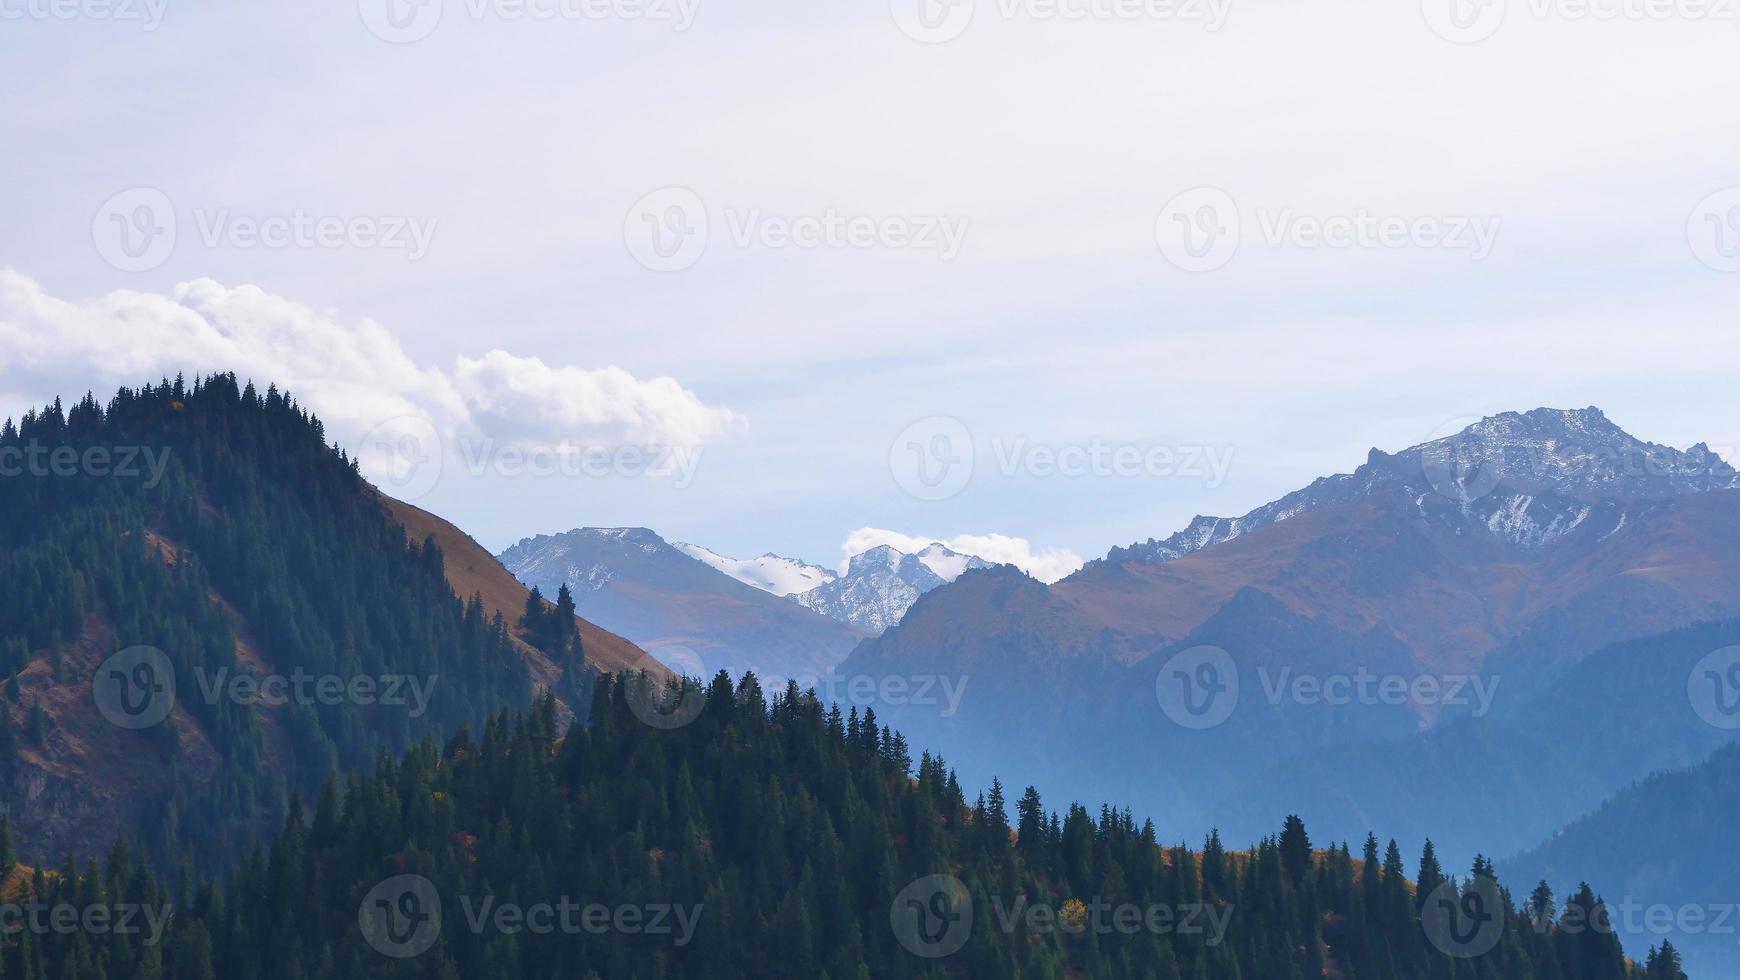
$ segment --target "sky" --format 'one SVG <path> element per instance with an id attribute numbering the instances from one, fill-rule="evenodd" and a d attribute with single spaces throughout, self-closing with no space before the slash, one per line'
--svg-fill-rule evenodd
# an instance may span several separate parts
<path id="1" fill-rule="evenodd" d="M 740 558 L 771 551 L 832 565 L 868 542 L 953 541 L 1051 580 L 1113 546 L 1171 533 L 1197 514 L 1236 515 L 1301 485 L 1502 410 L 1597 405 L 1640 438 L 1740 448 L 1740 105 L 1730 95 L 1740 16 L 1731 0 L 779 0 L 255 0 L 0 0 L 0 413 L 173 374 L 231 370 L 292 390 L 386 489 L 452 519 L 497 552 L 523 537 L 581 526 L 642 526 Z"/>

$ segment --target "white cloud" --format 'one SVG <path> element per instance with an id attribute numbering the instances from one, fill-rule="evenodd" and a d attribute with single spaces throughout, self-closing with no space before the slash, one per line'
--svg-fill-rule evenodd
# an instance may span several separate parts
<path id="1" fill-rule="evenodd" d="M 918 536 L 890 530 L 866 527 L 849 532 L 842 549 L 846 559 L 882 545 L 888 545 L 906 554 L 921 551 L 933 543 L 940 543 L 956 552 L 979 557 L 987 561 L 1014 565 L 1035 578 L 1048 583 L 1054 582 L 1081 568 L 1085 560 L 1069 549 L 1051 548 L 1035 551 L 1031 542 L 1025 539 L 999 534 L 961 534 L 950 537 Z"/>
<path id="2" fill-rule="evenodd" d="M 392 332 L 370 319 L 350 321 L 252 286 L 228 287 L 206 278 L 179 284 L 171 295 L 123 290 L 78 303 L 52 297 L 37 281 L 9 269 L 0 269 L 0 348 L 7 350 L 7 384 L 34 401 L 168 376 L 226 370 L 288 391 L 326 423 L 330 437 L 346 446 L 384 425 L 400 430 L 432 426 L 443 438 L 473 437 L 525 446 L 575 445 L 591 447 L 643 446 L 698 447 L 737 421 L 728 409 L 710 407 L 669 376 L 642 381 L 621 368 L 581 369 L 492 350 L 479 359 L 459 357 L 452 372 L 416 364 Z M 24 410 L 35 402 L 7 406 L 5 411 Z"/>
<path id="3" fill-rule="evenodd" d="M 520 357 L 494 349 L 479 359 L 459 357 L 455 374 L 457 388 L 478 419 L 493 430 L 527 429 L 534 438 L 547 433 L 610 433 L 616 441 L 639 445 L 698 446 L 731 425 L 735 418 L 729 409 L 711 408 L 669 376 L 642 381 L 620 368 L 587 369 L 548 366 L 541 359 Z"/>

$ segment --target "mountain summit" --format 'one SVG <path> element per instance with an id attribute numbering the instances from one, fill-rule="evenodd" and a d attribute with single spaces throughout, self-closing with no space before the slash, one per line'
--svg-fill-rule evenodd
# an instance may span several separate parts
<path id="1" fill-rule="evenodd" d="M 972 694 L 946 719 L 915 705 L 877 711 L 918 745 L 947 744 L 963 777 L 1058 786 L 1079 799 L 1124 792 L 1174 826 L 1251 830 L 1246 796 L 1273 784 L 1286 759 L 1353 743 L 1388 744 L 1484 709 L 1432 697 L 1372 698 L 1332 709 L 1278 679 L 1385 677 L 1503 684 L 1490 715 L 1523 712 L 1602 647 L 1740 614 L 1740 494 L 1734 470 L 1703 445 L 1683 451 L 1635 440 L 1594 408 L 1494 415 L 1437 440 L 1392 453 L 1374 451 L 1351 473 L 1329 476 L 1236 519 L 1202 517 L 1172 537 L 1121 549 L 1052 585 L 995 574 L 970 574 L 923 597 L 895 627 L 855 648 L 840 672 L 878 679 L 919 674 L 972 677 Z M 1217 650 L 1212 678 L 1199 691 L 1230 691 L 1235 712 L 1208 732 L 1177 723 L 1166 711 L 1165 684 L 1210 675 L 1175 667 Z M 1383 801 L 1319 778 L 1337 834 L 1359 837 L 1356 817 Z M 1505 791 L 1522 792 L 1542 782 L 1533 772 Z M 1466 745 L 1442 753 L 1467 765 Z M 1021 718 L 1022 739 L 1009 737 L 1010 718 Z M 1689 666 L 1675 672 L 1682 703 Z M 1317 791 L 1294 784 L 1291 802 Z"/>
<path id="2" fill-rule="evenodd" d="M 1166 562 L 1305 513 L 1368 499 L 1396 489 L 1414 498 L 1423 512 L 1430 505 L 1476 521 L 1515 544 L 1545 544 L 1595 515 L 1588 503 L 1606 500 L 1640 501 L 1740 487 L 1740 473 L 1701 442 L 1685 451 L 1639 440 L 1612 422 L 1599 408 L 1544 409 L 1487 416 L 1450 435 L 1391 454 L 1373 448 L 1366 463 L 1350 474 L 1332 475 L 1237 518 L 1200 516 L 1174 535 L 1111 550 L 1107 561 Z"/>
<path id="3" fill-rule="evenodd" d="M 884 544 L 851 558 L 846 574 L 836 581 L 793 597 L 803 605 L 864 632 L 879 634 L 898 623 L 922 594 L 953 581 L 969 569 L 992 567 L 992 563 L 980 558 L 955 552 L 941 543 L 933 543 L 921 551 L 909 554 Z"/>

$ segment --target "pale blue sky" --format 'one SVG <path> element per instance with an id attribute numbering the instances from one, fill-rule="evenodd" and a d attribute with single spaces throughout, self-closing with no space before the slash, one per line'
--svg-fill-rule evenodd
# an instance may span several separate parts
<path id="1" fill-rule="evenodd" d="M 1001 533 L 1084 556 L 1179 527 L 1195 513 L 1236 514 L 1320 475 L 1358 465 L 1372 444 L 1397 450 L 1471 413 L 1593 403 L 1645 439 L 1740 447 L 1735 326 L 1740 277 L 1700 263 L 1688 238 L 1709 195 L 1740 183 L 1740 107 L 1730 98 L 1736 23 L 1590 21 L 1515 3 L 1492 38 L 1458 45 L 1434 34 L 1419 2 L 1232 2 L 1223 28 L 1149 17 L 1052 21 L 1014 0 L 978 0 L 970 28 L 945 44 L 903 35 L 888 3 L 698 3 L 689 29 L 627 16 L 516 22 L 482 0 L 446 0 L 438 27 L 415 43 L 386 44 L 364 25 L 384 0 L 228 4 L 168 0 L 158 29 L 90 17 L 36 17 L 30 0 L 1 0 L 0 262 L 65 307 L 0 298 L 0 339 L 39 338 L 0 360 L 0 412 L 189 360 L 173 329 L 128 335 L 117 289 L 168 296 L 193 279 L 264 291 L 221 304 L 225 337 L 271 308 L 278 344 L 307 338 L 299 353 L 258 344 L 231 366 L 315 378 L 346 372 L 383 399 L 333 427 L 352 440 L 404 401 L 484 439 L 651 441 L 686 432 L 703 452 L 691 486 L 654 478 L 444 477 L 423 500 L 498 549 L 524 535 L 583 525 L 643 525 L 735 555 L 773 550 L 833 564 L 848 531 L 868 526 L 927 536 Z M 1069 477 L 998 466 L 1013 445 L 1230 452 L 1225 481 L 1150 472 Z M 946 501 L 917 499 L 890 472 L 890 447 L 911 423 L 938 415 L 960 420 L 977 446 L 974 479 Z M 1239 209 L 1239 251 L 1215 271 L 1183 272 L 1156 245 L 1156 223 L 1181 191 L 1221 188 Z M 356 243 L 268 248 L 237 240 L 235 222 L 300 215 L 413 222 L 432 231 L 425 255 Z M 134 187 L 159 191 L 176 216 L 175 250 L 147 272 L 118 269 L 99 246 L 105 202 Z M 638 201 L 680 187 L 705 202 L 710 234 L 699 262 L 678 272 L 646 269 Z M 1401 247 L 1312 247 L 1313 223 L 1366 212 L 1414 230 Z M 876 245 L 795 249 L 779 239 L 780 222 L 832 216 L 867 219 Z M 1423 223 L 1496 222 L 1489 256 L 1425 243 Z M 967 223 L 957 256 L 906 246 L 897 229 L 937 219 Z M 396 342 L 394 371 L 333 338 L 367 320 Z M 529 405 L 548 416 L 522 431 L 515 413 Z M 645 384 L 668 375 L 688 396 Z M 497 348 L 516 359 L 477 368 Z"/>

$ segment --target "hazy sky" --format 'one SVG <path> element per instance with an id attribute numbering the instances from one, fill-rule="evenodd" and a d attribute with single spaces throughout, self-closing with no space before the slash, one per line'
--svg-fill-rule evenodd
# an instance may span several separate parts
<path id="1" fill-rule="evenodd" d="M 291 387 L 376 468 L 401 449 L 398 487 L 498 550 L 522 536 L 583 525 L 642 525 L 734 555 L 777 551 L 835 564 L 851 532 L 870 527 L 924 539 L 1007 535 L 983 546 L 1049 577 L 1116 544 L 1171 532 L 1197 513 L 1232 514 L 1488 411 L 1595 404 L 1644 439 L 1740 447 L 1740 106 L 1731 95 L 1740 25 L 1730 2 L 1303 0 L 755 0 L 321 0 L 0 0 L 0 270 L 0 411 L 171 372 L 233 369 Z"/>

